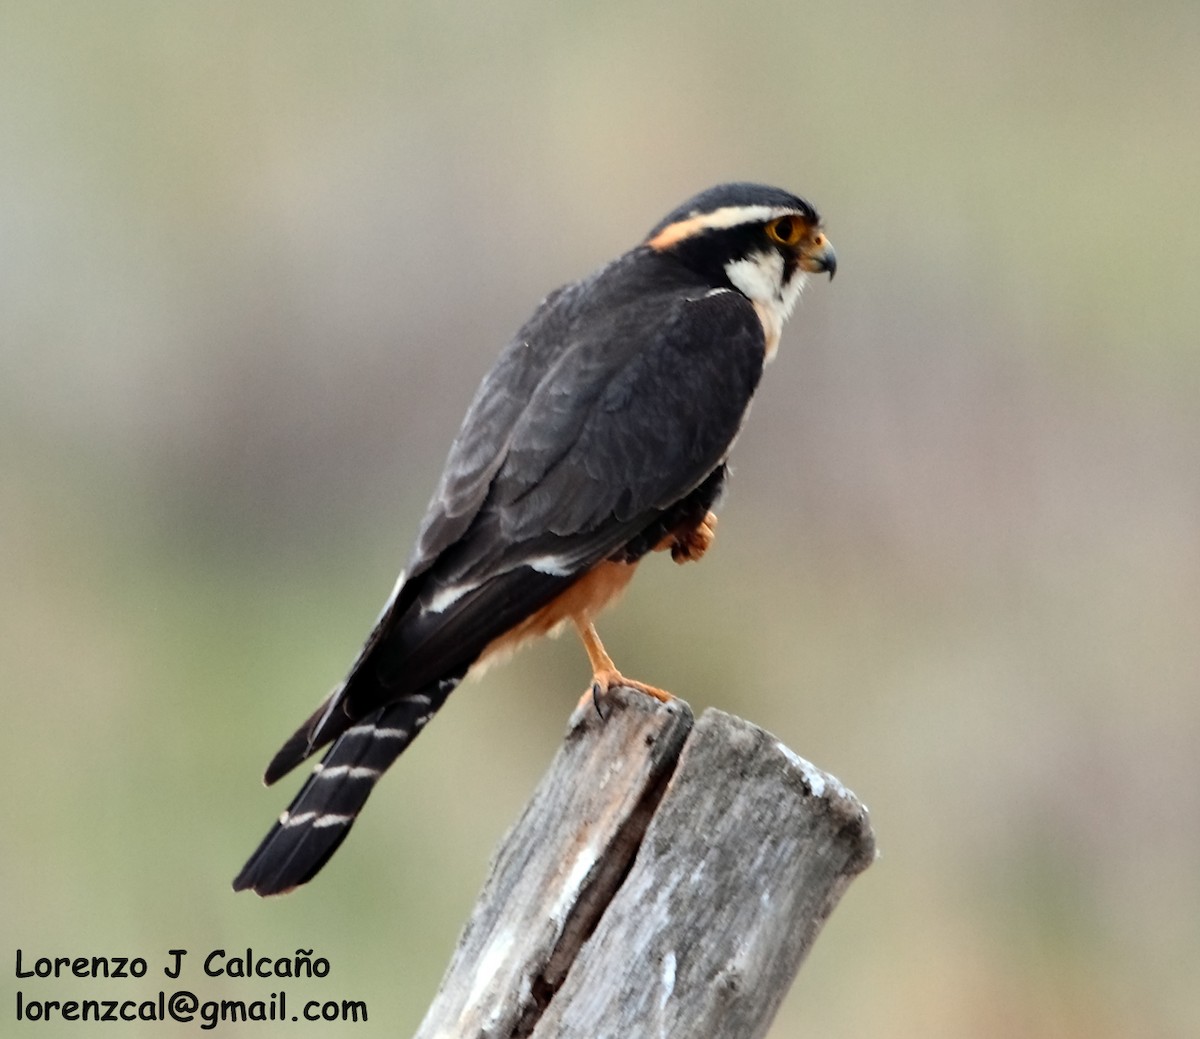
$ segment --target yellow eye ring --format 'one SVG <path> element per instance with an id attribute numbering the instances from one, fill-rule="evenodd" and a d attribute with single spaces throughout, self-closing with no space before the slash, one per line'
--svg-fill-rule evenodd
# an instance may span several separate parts
<path id="1" fill-rule="evenodd" d="M 766 226 L 767 236 L 775 243 L 788 247 L 794 247 L 800 243 L 805 233 L 805 228 L 801 220 L 793 216 L 783 216 L 770 221 Z"/>

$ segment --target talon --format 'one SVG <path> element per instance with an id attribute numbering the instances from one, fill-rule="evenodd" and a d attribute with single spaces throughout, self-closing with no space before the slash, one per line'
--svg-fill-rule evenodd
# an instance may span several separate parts
<path id="1" fill-rule="evenodd" d="M 714 542 L 717 523 L 717 516 L 709 510 L 701 521 L 693 528 L 676 532 L 670 545 L 671 554 L 674 561 L 678 563 L 700 560 Z"/>
<path id="2" fill-rule="evenodd" d="M 643 683 L 621 677 L 619 684 L 639 691 L 657 700 L 662 703 L 668 703 L 678 699 L 675 695 L 666 690 Z"/>
<path id="3" fill-rule="evenodd" d="M 643 693 L 655 699 L 665 703 L 676 699 L 675 695 L 667 691 L 635 680 L 629 679 L 614 669 L 607 669 L 594 675 L 592 686 L 593 690 L 599 686 L 606 694 L 612 690 L 621 687 L 629 688 Z"/>
<path id="4" fill-rule="evenodd" d="M 594 627 L 589 621 L 573 618 L 590 660 L 593 670 L 592 682 L 581 698 L 581 704 L 590 692 L 593 704 L 600 716 L 604 718 L 600 705 L 601 698 L 611 690 L 622 686 L 634 689 L 665 703 L 677 699 L 674 695 L 664 690 L 636 681 L 625 678 L 615 667 L 612 660 L 604 650 Z"/>

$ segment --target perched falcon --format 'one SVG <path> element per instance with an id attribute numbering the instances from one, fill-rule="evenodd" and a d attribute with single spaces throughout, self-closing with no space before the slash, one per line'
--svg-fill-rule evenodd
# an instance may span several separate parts
<path id="1" fill-rule="evenodd" d="M 700 557 L 713 537 L 713 508 L 726 478 L 726 462 L 766 363 L 775 355 L 782 327 L 810 273 L 835 273 L 836 258 L 811 204 L 780 189 L 737 182 L 707 189 L 666 216 L 640 244 L 584 279 L 551 292 L 509 344 L 477 391 L 453 445 L 408 563 L 350 673 L 279 751 L 266 769 L 265 783 L 272 784 L 324 745 L 333 744 L 233 883 L 265 895 L 285 892 L 313 878 L 340 844 L 380 776 L 412 741 L 467 673 L 489 657 L 571 622 L 582 638 L 593 668 L 592 695 L 626 684 L 666 700 L 671 694 L 623 678 L 600 643 L 592 619 L 627 584 L 643 555 L 667 548 L 678 562 Z"/>

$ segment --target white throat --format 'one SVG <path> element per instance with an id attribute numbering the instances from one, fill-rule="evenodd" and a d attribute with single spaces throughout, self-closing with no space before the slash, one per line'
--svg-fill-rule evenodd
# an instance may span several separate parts
<path id="1" fill-rule="evenodd" d="M 726 264 L 725 270 L 730 282 L 752 302 L 763 324 L 766 343 L 765 361 L 772 361 L 777 350 L 783 325 L 795 307 L 808 276 L 797 267 L 788 281 L 784 283 L 784 259 L 778 251 L 772 250 L 767 252 L 757 252 Z"/>

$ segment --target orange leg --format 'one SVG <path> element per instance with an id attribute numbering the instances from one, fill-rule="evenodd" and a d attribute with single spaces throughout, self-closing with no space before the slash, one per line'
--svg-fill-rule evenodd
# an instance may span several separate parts
<path id="1" fill-rule="evenodd" d="M 584 701 L 590 696 L 594 703 L 598 703 L 599 698 L 612 689 L 623 686 L 638 690 L 662 702 L 667 702 L 677 699 L 671 693 L 643 683 L 625 678 L 616 668 L 603 646 L 592 622 L 576 616 L 572 618 L 589 658 L 593 672 L 592 684 L 584 694 Z"/>

